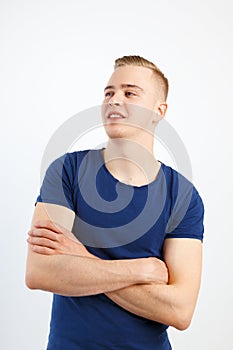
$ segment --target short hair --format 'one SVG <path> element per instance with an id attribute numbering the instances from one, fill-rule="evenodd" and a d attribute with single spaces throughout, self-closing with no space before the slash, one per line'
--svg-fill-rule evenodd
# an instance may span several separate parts
<path id="1" fill-rule="evenodd" d="M 114 69 L 114 70 L 118 68 L 119 67 L 128 65 L 135 66 L 139 66 L 148 68 L 152 70 L 162 89 L 165 100 L 167 99 L 168 92 L 169 88 L 169 84 L 168 80 L 163 73 L 155 64 L 144 58 L 140 56 L 136 55 L 132 55 L 128 56 L 124 56 L 115 60 Z"/>

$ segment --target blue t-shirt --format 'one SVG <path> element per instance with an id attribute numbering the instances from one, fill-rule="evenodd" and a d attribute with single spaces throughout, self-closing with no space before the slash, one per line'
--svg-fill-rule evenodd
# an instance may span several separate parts
<path id="1" fill-rule="evenodd" d="M 37 201 L 62 205 L 73 210 L 76 215 L 72 231 L 91 253 L 103 259 L 126 259 L 148 257 L 152 256 L 163 259 L 163 248 L 164 240 L 168 238 L 188 238 L 203 239 L 203 221 L 204 209 L 202 201 L 196 189 L 186 178 L 170 167 L 162 163 L 158 174 L 155 180 L 149 184 L 138 187 L 125 184 L 113 177 L 105 165 L 101 150 L 89 150 L 69 153 L 57 159 L 50 165 L 46 173 Z M 171 349 L 166 330 L 168 326 L 160 323 L 155 322 L 128 312 L 109 299 L 104 293 L 90 296 L 78 297 L 70 297 L 58 295 L 54 295 L 49 339 L 48 350 L 99 350 L 103 349 L 146 350 L 166 350 Z"/>

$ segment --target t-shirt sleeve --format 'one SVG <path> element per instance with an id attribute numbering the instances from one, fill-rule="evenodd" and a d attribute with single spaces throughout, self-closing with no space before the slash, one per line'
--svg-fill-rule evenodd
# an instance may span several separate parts
<path id="1" fill-rule="evenodd" d="M 66 153 L 52 162 L 46 171 L 40 191 L 39 195 L 36 200 L 36 203 L 39 202 L 49 203 L 64 206 L 74 211 L 73 196 L 73 191 L 72 187 L 73 181 L 73 173 L 71 165 L 68 157 Z"/>
<path id="2" fill-rule="evenodd" d="M 204 230 L 204 226 L 203 222 L 204 218 L 204 207 L 203 202 L 198 192 L 194 186 L 190 182 L 189 185 L 186 185 L 186 194 L 182 196 L 179 204 L 175 207 L 167 226 L 166 233 L 166 238 L 191 238 L 198 239 L 203 241 Z"/>

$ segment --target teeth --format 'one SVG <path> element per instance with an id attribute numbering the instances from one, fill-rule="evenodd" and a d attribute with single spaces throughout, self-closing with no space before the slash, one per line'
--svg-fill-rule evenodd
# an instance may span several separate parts
<path id="1" fill-rule="evenodd" d="M 118 114 L 112 114 L 108 117 L 111 119 L 112 118 L 122 118 L 122 116 Z"/>

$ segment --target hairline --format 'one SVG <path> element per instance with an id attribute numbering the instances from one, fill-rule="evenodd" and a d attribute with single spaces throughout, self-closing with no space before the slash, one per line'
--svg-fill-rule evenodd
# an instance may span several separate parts
<path id="1" fill-rule="evenodd" d="M 118 65 L 115 65 L 114 67 L 114 71 L 115 71 L 119 68 L 128 66 L 145 68 L 150 70 L 152 72 L 152 76 L 158 85 L 159 87 L 159 94 L 162 98 L 165 102 L 167 98 L 166 88 L 165 90 L 164 86 L 165 85 L 162 77 L 162 75 L 161 77 L 162 71 L 160 74 L 160 70 L 157 70 L 156 65 L 154 69 L 154 67 L 147 66 L 134 63 L 122 63 Z"/>

